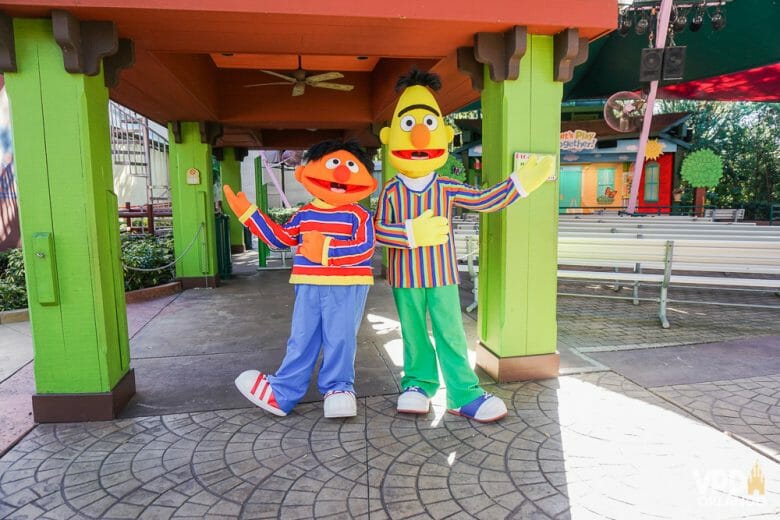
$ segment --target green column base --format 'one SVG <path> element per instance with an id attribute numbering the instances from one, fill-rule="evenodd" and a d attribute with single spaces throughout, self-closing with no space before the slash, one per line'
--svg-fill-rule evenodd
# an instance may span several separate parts
<path id="1" fill-rule="evenodd" d="M 110 391 L 97 393 L 63 394 L 36 394 L 32 396 L 33 416 L 36 423 L 104 421 L 116 419 L 121 411 L 136 392 L 134 370 L 130 369 Z"/>
<path id="2" fill-rule="evenodd" d="M 558 352 L 546 354 L 505 357 L 499 357 L 480 342 L 477 346 L 476 364 L 495 380 L 500 383 L 545 379 L 559 376 L 560 356 Z"/>

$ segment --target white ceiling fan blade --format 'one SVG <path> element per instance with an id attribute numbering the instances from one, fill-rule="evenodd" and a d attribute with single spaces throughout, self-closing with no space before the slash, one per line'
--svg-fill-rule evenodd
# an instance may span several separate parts
<path id="1" fill-rule="evenodd" d="M 271 82 L 269 83 L 260 83 L 254 84 L 244 85 L 244 87 L 253 87 L 261 86 L 282 85 L 288 85 L 291 83 L 287 82 Z"/>
<path id="2" fill-rule="evenodd" d="M 319 82 L 311 85 L 312 87 L 332 89 L 342 91 L 350 91 L 354 89 L 354 85 L 331 83 Z"/>
<path id="3" fill-rule="evenodd" d="M 329 73 L 324 73 L 310 76 L 306 77 L 306 82 L 309 84 L 325 81 L 328 81 L 343 78 L 343 74 L 339 72 L 327 72 Z"/>
<path id="4" fill-rule="evenodd" d="M 306 86 L 304 82 L 297 82 L 294 86 L 292 92 L 292 96 L 299 96 L 303 95 Z"/>
<path id="5" fill-rule="evenodd" d="M 265 70 L 261 70 L 261 72 L 280 78 L 285 80 L 293 84 L 296 80 L 295 78 L 290 76 L 274 72 L 275 71 Z"/>

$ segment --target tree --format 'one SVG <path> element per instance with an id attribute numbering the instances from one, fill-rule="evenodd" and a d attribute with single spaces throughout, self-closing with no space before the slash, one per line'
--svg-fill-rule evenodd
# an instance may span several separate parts
<path id="1" fill-rule="evenodd" d="M 709 190 L 708 197 L 711 203 L 721 207 L 746 207 L 749 218 L 767 219 L 769 204 L 780 199 L 780 121 L 780 105 L 765 103 L 692 101 L 688 100 L 661 100 L 658 105 L 660 113 L 679 112 L 691 112 L 693 117 L 687 122 L 691 137 L 692 151 L 708 148 L 716 151 L 723 161 L 723 175 L 717 185 Z M 682 204 L 691 204 L 692 193 L 686 191 Z"/>

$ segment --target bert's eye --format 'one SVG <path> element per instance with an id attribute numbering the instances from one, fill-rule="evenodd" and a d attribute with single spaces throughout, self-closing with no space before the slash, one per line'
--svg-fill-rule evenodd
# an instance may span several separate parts
<path id="1" fill-rule="evenodd" d="M 415 126 L 416 122 L 413 116 L 409 115 L 402 118 L 400 122 L 400 126 L 402 130 L 407 132 L 411 131 L 414 126 Z"/>
<path id="2" fill-rule="evenodd" d="M 331 158 L 325 163 L 325 167 L 329 169 L 334 169 L 341 164 L 341 161 L 337 158 Z"/>
<path id="3" fill-rule="evenodd" d="M 353 161 L 349 159 L 346 163 L 347 168 L 353 173 L 357 173 L 359 169 L 358 165 Z"/>
<path id="4" fill-rule="evenodd" d="M 438 121 L 436 117 L 432 115 L 426 115 L 423 120 L 423 122 L 427 127 L 431 131 L 436 129 L 438 125 Z"/>

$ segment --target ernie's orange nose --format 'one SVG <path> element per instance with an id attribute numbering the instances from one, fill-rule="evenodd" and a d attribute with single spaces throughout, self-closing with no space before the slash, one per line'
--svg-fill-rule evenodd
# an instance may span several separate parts
<path id="1" fill-rule="evenodd" d="M 411 141 L 415 148 L 420 149 L 426 149 L 430 141 L 430 131 L 426 125 L 422 124 L 416 124 L 413 128 L 411 132 Z"/>
<path id="2" fill-rule="evenodd" d="M 350 170 L 346 166 L 342 164 L 335 168 L 333 173 L 335 181 L 342 184 L 346 183 L 349 179 L 350 175 Z"/>

